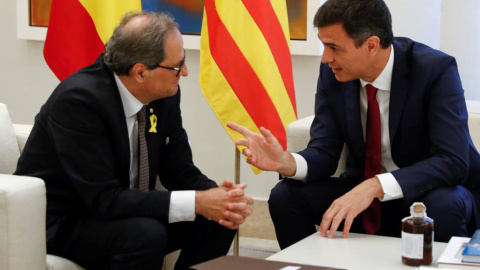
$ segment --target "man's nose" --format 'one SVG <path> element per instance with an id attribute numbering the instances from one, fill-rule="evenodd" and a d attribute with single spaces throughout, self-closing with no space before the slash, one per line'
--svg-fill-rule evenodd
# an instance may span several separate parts
<path id="1" fill-rule="evenodd" d="M 325 63 L 329 63 L 333 62 L 333 58 L 330 53 L 326 50 L 325 49 L 321 59 L 321 62 L 325 64 Z"/>
<path id="2" fill-rule="evenodd" d="M 186 63 L 185 63 L 180 72 L 180 76 L 184 76 L 184 77 L 188 76 L 188 68 Z"/>

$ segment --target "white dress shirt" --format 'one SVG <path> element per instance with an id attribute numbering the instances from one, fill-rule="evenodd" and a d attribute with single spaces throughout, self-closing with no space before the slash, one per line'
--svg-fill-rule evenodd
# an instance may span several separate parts
<path id="1" fill-rule="evenodd" d="M 393 175 L 389 172 L 399 169 L 393 161 L 391 154 L 391 150 L 389 130 L 389 111 L 390 93 L 394 59 L 394 50 L 392 45 L 391 47 L 391 52 L 387 64 L 382 72 L 374 81 L 370 83 L 360 79 L 361 86 L 360 91 L 360 109 L 364 138 L 365 138 L 366 129 L 367 97 L 365 87 L 367 84 L 371 84 L 378 89 L 377 96 L 376 95 L 379 106 L 381 126 L 381 145 L 382 153 L 381 157 L 382 173 L 375 176 L 380 180 L 384 195 L 383 201 L 393 200 L 394 199 L 403 198 L 403 193 L 400 186 Z M 305 181 L 307 175 L 308 165 L 306 161 L 300 154 L 292 153 L 297 165 L 296 175 L 291 178 Z"/>
<path id="2" fill-rule="evenodd" d="M 138 127 L 137 114 L 143 106 L 144 104 L 134 97 L 127 89 L 116 74 L 114 74 L 115 80 L 117 84 L 122 102 L 124 110 L 130 144 L 130 188 L 133 188 L 133 183 L 138 182 Z M 193 221 L 195 218 L 195 191 L 172 191 L 171 193 L 169 213 L 169 222 L 171 223 L 183 221 Z"/>

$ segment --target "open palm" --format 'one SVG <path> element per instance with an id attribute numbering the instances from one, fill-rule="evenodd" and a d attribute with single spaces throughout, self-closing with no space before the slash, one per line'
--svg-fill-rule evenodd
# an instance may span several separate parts
<path id="1" fill-rule="evenodd" d="M 277 171 L 285 153 L 281 145 L 272 133 L 268 130 L 262 127 L 260 129 L 261 134 L 255 133 L 244 127 L 230 121 L 226 126 L 245 136 L 245 138 L 238 139 L 234 144 L 247 147 L 242 152 L 247 158 L 248 163 L 262 170 L 269 171 Z"/>

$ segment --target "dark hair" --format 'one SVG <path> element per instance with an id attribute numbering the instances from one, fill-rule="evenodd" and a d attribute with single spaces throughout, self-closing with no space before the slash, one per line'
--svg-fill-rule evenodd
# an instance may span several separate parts
<path id="1" fill-rule="evenodd" d="M 109 40 L 105 45 L 105 49 L 104 62 L 110 70 L 118 75 L 128 75 L 130 69 L 137 63 L 143 63 L 150 69 L 156 68 L 158 64 L 164 60 L 165 54 L 164 47 L 165 41 L 168 35 L 173 29 L 178 28 L 178 25 L 171 16 L 163 13 L 145 12 L 130 12 L 124 15 L 120 23 L 117 27 Z M 145 24 L 134 28 L 125 26 L 131 19 L 140 16 L 144 16 L 148 18 Z"/>
<path id="2" fill-rule="evenodd" d="M 357 48 L 361 46 L 370 36 L 377 36 L 380 40 L 380 44 L 384 49 L 391 45 L 393 41 L 392 21 L 390 12 L 383 0 L 327 0 L 318 10 L 314 18 L 314 26 L 319 28 L 338 23 L 342 24 L 348 36 L 353 39 Z"/>

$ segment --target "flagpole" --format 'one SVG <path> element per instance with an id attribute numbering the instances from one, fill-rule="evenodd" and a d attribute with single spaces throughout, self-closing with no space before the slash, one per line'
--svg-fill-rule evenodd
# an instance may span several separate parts
<path id="1" fill-rule="evenodd" d="M 241 184 L 240 183 L 240 152 L 236 146 L 235 147 L 235 185 Z M 239 256 L 239 234 L 240 230 L 238 228 L 237 233 L 234 239 L 234 256 Z"/>

